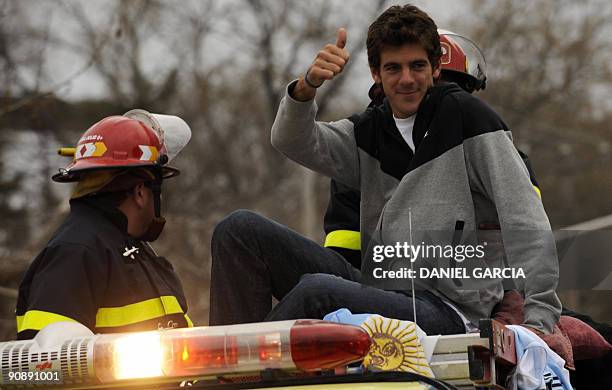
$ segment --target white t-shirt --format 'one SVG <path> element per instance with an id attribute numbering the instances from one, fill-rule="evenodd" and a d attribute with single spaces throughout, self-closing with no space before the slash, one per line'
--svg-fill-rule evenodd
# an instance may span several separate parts
<path id="1" fill-rule="evenodd" d="M 415 151 L 415 147 L 412 135 L 416 116 L 416 114 L 404 119 L 400 119 L 395 117 L 393 117 L 397 127 L 400 132 L 402 136 L 413 152 Z"/>

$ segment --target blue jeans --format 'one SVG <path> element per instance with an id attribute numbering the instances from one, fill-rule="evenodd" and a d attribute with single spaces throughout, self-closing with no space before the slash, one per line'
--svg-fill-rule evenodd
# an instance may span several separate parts
<path id="1" fill-rule="evenodd" d="M 403 320 L 413 320 L 413 299 L 409 292 L 387 291 L 360 284 L 360 272 L 335 251 L 325 248 L 282 225 L 250 211 L 238 210 L 226 217 L 216 226 L 212 240 L 212 259 L 210 305 L 210 325 L 216 325 L 305 318 L 322 318 L 328 313 L 344 307 L 355 313 L 371 313 Z M 465 327 L 459 316 L 436 296 L 428 291 L 416 291 L 417 324 L 428 334 L 456 334 L 465 332 Z M 272 296 L 280 301 L 272 310 Z"/>

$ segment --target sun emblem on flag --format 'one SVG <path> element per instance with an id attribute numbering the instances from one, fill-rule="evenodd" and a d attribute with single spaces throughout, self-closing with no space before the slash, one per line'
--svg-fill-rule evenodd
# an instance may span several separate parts
<path id="1" fill-rule="evenodd" d="M 416 326 L 413 322 L 387 318 L 378 315 L 374 315 L 370 317 L 361 325 L 371 337 L 373 341 L 371 348 L 363 363 L 364 366 L 374 370 L 412 372 L 431 377 L 434 376 L 425 357 L 424 351 L 418 339 L 416 331 Z"/>

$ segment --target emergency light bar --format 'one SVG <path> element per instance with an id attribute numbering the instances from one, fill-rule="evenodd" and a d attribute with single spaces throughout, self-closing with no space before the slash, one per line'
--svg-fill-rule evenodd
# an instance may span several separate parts
<path id="1" fill-rule="evenodd" d="M 233 373 L 255 372 L 270 369 L 313 371 L 343 367 L 352 362 L 362 360 L 370 348 L 371 340 L 368 334 L 360 327 L 317 320 L 295 320 L 287 321 L 223 326 L 186 328 L 132 333 L 94 335 L 66 338 L 53 337 L 52 333 L 62 333 L 61 326 L 75 326 L 75 323 L 55 323 L 44 329 L 32 340 L 0 343 L 0 388 L 61 384 L 67 387 L 105 385 L 120 383 L 167 382 Z"/>

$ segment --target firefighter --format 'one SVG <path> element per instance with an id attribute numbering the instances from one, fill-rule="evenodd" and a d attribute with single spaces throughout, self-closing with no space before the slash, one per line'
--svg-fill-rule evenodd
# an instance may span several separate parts
<path id="1" fill-rule="evenodd" d="M 82 135 L 75 148 L 73 162 L 52 177 L 54 181 L 64 183 L 77 182 L 70 199 L 70 213 L 29 267 L 20 285 L 16 310 L 18 339 L 29 339 L 48 324 L 64 321 L 81 323 L 95 333 L 110 333 L 193 326 L 187 315 L 187 304 L 180 281 L 168 260 L 157 255 L 148 243 L 157 239 L 163 230 L 165 220 L 161 215 L 161 188 L 164 180 L 179 175 L 179 170 L 167 164 L 188 142 L 192 131 L 180 117 L 152 114 L 142 110 L 133 110 L 123 115 L 107 117 L 94 124 Z"/>
<path id="2" fill-rule="evenodd" d="M 356 268 L 361 268 L 361 251 L 359 227 L 359 214 L 360 192 L 332 179 L 330 183 L 330 200 L 324 218 L 324 230 L 326 235 L 324 246 L 339 253 Z M 474 42 L 465 37 L 447 30 L 438 29 L 442 49 L 441 72 L 438 82 L 453 82 L 469 93 L 486 89 L 486 62 L 481 50 Z M 368 93 L 371 100 L 370 106 L 378 106 L 382 104 L 385 97 L 381 84 L 373 84 Z M 532 184 L 537 193 L 540 194 L 539 186 L 527 155 L 518 149 L 518 151 L 529 171 Z"/>

